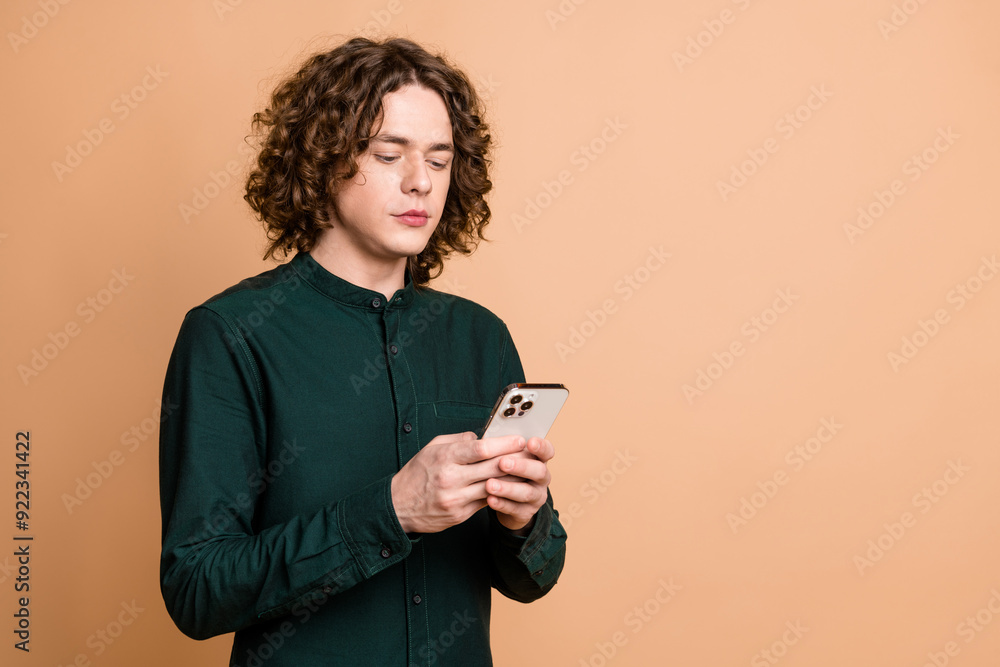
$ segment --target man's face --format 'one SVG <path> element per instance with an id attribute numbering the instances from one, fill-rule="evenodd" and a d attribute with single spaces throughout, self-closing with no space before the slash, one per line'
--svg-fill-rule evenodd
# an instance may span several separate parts
<path id="1" fill-rule="evenodd" d="M 341 184 L 333 202 L 334 228 L 326 231 L 334 238 L 338 251 L 350 255 L 349 261 L 366 265 L 394 263 L 403 258 L 419 254 L 426 246 L 442 215 L 449 187 L 454 152 L 451 123 L 445 103 L 436 92 L 416 85 L 408 85 L 383 97 L 382 120 L 378 133 L 358 159 L 359 172 L 351 181 Z"/>

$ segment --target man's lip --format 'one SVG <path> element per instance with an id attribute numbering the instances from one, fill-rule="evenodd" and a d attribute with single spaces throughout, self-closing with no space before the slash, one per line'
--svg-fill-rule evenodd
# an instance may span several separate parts
<path id="1" fill-rule="evenodd" d="M 404 213 L 395 215 L 398 220 L 404 224 L 413 227 L 422 227 L 428 224 L 429 220 L 429 216 L 426 211 L 418 210 L 413 209 Z"/>

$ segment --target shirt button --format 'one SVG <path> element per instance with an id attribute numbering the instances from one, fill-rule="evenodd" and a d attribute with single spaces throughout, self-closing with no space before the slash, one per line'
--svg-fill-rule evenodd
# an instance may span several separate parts
<path id="1" fill-rule="evenodd" d="M 539 569 L 541 570 L 534 571 L 532 575 L 533 576 L 537 577 L 542 575 L 544 571 L 544 570 Z"/>
<path id="2" fill-rule="evenodd" d="M 375 308 L 377 308 L 381 306 L 381 300 L 378 298 L 374 298 L 371 303 L 371 305 Z"/>
<path id="3" fill-rule="evenodd" d="M 412 598 L 414 604 L 419 605 L 422 601 L 422 597 L 418 594 L 414 594 Z"/>
<path id="4" fill-rule="evenodd" d="M 381 557 L 384 558 L 388 558 L 391 556 L 391 552 L 387 547 L 383 547 L 380 553 Z"/>
<path id="5" fill-rule="evenodd" d="M 412 431 L 412 425 L 408 422 L 407 422 L 403 424 L 403 428 L 404 432 L 409 433 Z"/>
<path id="6" fill-rule="evenodd" d="M 390 352 L 394 355 L 398 353 L 398 347 L 394 344 L 389 346 Z"/>
<path id="7" fill-rule="evenodd" d="M 332 592 L 332 587 L 328 586 L 324 586 L 321 591 L 325 594 L 328 594 Z"/>

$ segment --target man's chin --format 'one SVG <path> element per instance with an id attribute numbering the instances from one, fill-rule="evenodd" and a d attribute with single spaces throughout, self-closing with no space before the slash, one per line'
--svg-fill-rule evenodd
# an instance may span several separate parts
<path id="1" fill-rule="evenodd" d="M 421 243 L 417 242 L 401 243 L 394 249 L 400 256 L 407 257 L 418 255 L 426 249 L 430 241 L 425 241 Z"/>
<path id="2" fill-rule="evenodd" d="M 418 246 L 414 245 L 410 246 L 398 247 L 392 249 L 391 255 L 386 256 L 386 259 L 393 260 L 407 260 L 420 254 L 427 247 L 426 243 L 422 246 Z"/>

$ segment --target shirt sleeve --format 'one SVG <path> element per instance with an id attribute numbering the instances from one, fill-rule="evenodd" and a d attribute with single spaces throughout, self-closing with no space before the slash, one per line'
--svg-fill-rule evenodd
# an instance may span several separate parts
<path id="1" fill-rule="evenodd" d="M 263 488 L 260 473 L 268 464 L 263 390 L 251 352 L 238 329 L 208 307 L 197 307 L 186 316 L 169 362 L 164 387 L 164 404 L 175 406 L 161 425 L 159 458 L 162 541 L 160 568 L 161 592 L 171 617 L 182 632 L 198 640 L 240 629 L 269 618 L 295 612 L 300 606 L 315 609 L 316 604 L 369 578 L 408 556 L 412 547 L 393 510 L 390 475 L 321 508 L 318 512 L 260 530 L 255 529 L 255 505 Z"/>
<path id="2" fill-rule="evenodd" d="M 505 596 L 521 602 L 530 602 L 544 596 L 555 585 L 564 565 L 567 533 L 559 521 L 551 493 L 548 492 L 546 501 L 536 514 L 531 531 L 525 536 L 517 535 L 502 525 L 497 518 L 494 510 L 488 508 L 490 519 L 490 543 L 492 559 L 492 585 Z M 502 388 L 512 383 L 525 382 L 523 369 L 515 346 L 506 327 L 504 327 L 504 340 L 501 352 L 501 368 Z"/>

